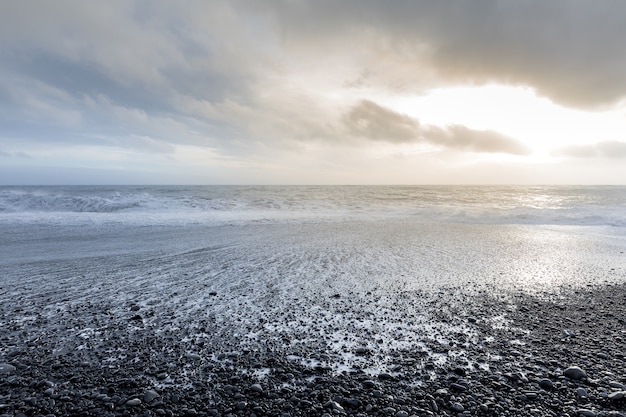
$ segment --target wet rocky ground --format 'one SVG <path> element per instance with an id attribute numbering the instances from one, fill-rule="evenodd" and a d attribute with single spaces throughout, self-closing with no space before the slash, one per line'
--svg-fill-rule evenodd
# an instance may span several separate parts
<path id="1" fill-rule="evenodd" d="M 325 308 L 308 312 L 306 324 L 277 313 L 261 314 L 268 306 L 229 319 L 194 314 L 186 309 L 183 319 L 155 304 L 90 296 L 80 299 L 64 298 L 51 289 L 37 297 L 27 297 L 3 283 L 0 323 L 0 416 L 296 416 L 598 416 L 625 416 L 626 408 L 626 286 L 618 284 L 567 290 L 549 295 L 509 294 L 505 297 L 475 294 L 470 298 L 442 290 L 426 304 L 419 293 L 402 294 L 396 303 L 397 311 L 375 309 L 364 300 L 377 294 L 327 293 L 314 300 Z M 370 333 L 361 339 L 350 336 L 341 344 L 341 332 L 350 325 L 325 324 L 330 313 L 352 321 L 361 309 L 363 318 L 355 321 L 357 335 L 366 317 Z M 202 297 L 218 299 L 228 295 L 208 289 Z M 294 298 L 295 311 L 315 303 Z M 412 318 L 409 306 L 417 304 L 424 315 Z M 410 319 L 421 320 L 420 327 L 401 327 Z M 407 339 L 410 343 L 391 343 L 390 338 Z M 308 329 L 322 329 L 307 339 Z M 387 328 L 375 330 L 379 318 Z M 273 329 L 269 338 L 262 330 Z"/>

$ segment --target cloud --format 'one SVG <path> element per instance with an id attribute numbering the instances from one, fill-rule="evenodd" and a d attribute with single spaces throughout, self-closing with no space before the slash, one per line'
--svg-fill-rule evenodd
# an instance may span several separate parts
<path id="1" fill-rule="evenodd" d="M 371 140 L 384 141 L 392 143 L 396 143 L 413 142 L 419 140 L 421 129 L 419 122 L 410 117 L 385 108 L 369 100 L 362 100 L 356 105 L 345 115 L 343 120 L 344 124 L 350 133 L 356 136 L 363 137 Z"/>
<path id="2" fill-rule="evenodd" d="M 531 153 L 529 149 L 522 144 L 507 136 L 497 132 L 488 130 L 473 130 L 461 125 L 453 125 L 446 128 L 430 128 L 426 129 L 425 137 L 430 141 L 444 146 L 452 148 L 477 152 L 498 153 L 505 153 L 517 155 L 527 155 Z"/>
<path id="3" fill-rule="evenodd" d="M 27 159 L 32 159 L 31 155 L 25 152 L 21 151 L 4 151 L 0 150 L 0 158 L 4 158 Z"/>
<path id="4" fill-rule="evenodd" d="M 320 51 L 350 54 L 361 66 L 362 71 L 353 76 L 361 84 L 369 82 L 384 85 L 389 88 L 422 89 L 424 77 L 438 79 L 442 82 L 471 83 L 486 83 L 491 82 L 528 85 L 557 102 L 567 105 L 582 107 L 606 105 L 626 96 L 626 56 L 623 52 L 623 45 L 626 40 L 622 17 L 626 12 L 626 3 L 619 0 L 609 0 L 598 3 L 576 0 L 532 0 L 520 2 L 516 0 L 480 0 L 469 2 L 446 0 L 434 2 L 395 2 L 383 3 L 373 0 L 334 1 L 323 0 L 314 2 L 266 1 L 266 7 L 273 10 L 280 27 L 292 46 L 316 48 L 322 62 L 326 62 Z M 385 70 L 395 67 L 411 71 L 391 72 L 385 78 Z M 407 75 L 412 72 L 414 83 Z"/>
<path id="5" fill-rule="evenodd" d="M 73 156 L 71 149 L 82 146 L 98 153 L 121 151 L 154 156 L 159 162 L 188 146 L 243 163 L 253 160 L 270 166 L 286 152 L 305 154 L 320 145 L 346 157 L 346 147 L 368 145 L 370 154 L 389 147 L 403 153 L 414 142 L 462 152 L 528 154 L 528 149 L 515 139 L 491 130 L 475 130 L 463 125 L 434 126 L 377 104 L 394 95 L 417 96 L 439 87 L 490 83 L 524 85 L 559 103 L 579 107 L 609 106 L 626 96 L 626 54 L 622 53 L 626 38 L 622 18 L 626 13 L 626 1 L 606 0 L 600 3 L 580 0 L 477 0 L 470 2 L 458 0 L 425 1 L 327 0 L 229 0 L 170 2 L 162 0 L 129 2 L 114 0 L 95 4 L 76 0 L 46 2 L 23 0 L 0 4 L 0 145 L 5 153 L 43 149 Z M 620 155 L 620 146 L 597 145 L 562 151 L 567 154 Z"/>
<path id="6" fill-rule="evenodd" d="M 343 124 L 351 135 L 376 141 L 383 141 L 391 143 L 410 143 L 425 142 L 451 149 L 491 153 L 505 153 L 519 155 L 529 154 L 530 150 L 513 139 L 494 131 L 474 130 L 461 125 L 454 125 L 447 127 L 427 126 L 423 125 L 416 119 L 381 106 L 369 100 L 362 100 L 348 111 L 343 118 Z"/>
<path id="7" fill-rule="evenodd" d="M 580 158 L 602 158 L 619 159 L 626 158 L 626 142 L 620 141 L 603 141 L 592 144 L 580 145 L 573 145 L 560 148 L 553 152 L 553 156 L 558 156 Z"/>

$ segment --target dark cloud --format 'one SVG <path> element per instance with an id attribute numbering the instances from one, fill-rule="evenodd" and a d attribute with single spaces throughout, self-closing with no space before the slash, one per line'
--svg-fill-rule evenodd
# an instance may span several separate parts
<path id="1" fill-rule="evenodd" d="M 554 151 L 552 155 L 559 156 L 581 158 L 612 158 L 617 159 L 626 158 L 626 142 L 618 141 L 603 141 L 592 144 L 580 145 L 575 145 L 563 147 Z"/>
<path id="2" fill-rule="evenodd" d="M 333 43 L 346 44 L 355 41 L 357 50 L 378 49 L 377 54 L 385 53 L 385 60 L 370 60 L 366 69 L 370 74 L 391 61 L 412 65 L 414 73 L 419 73 L 430 67 L 442 80 L 480 83 L 493 82 L 528 85 L 555 101 L 574 106 L 586 107 L 610 104 L 626 95 L 626 56 L 623 52 L 626 39 L 622 17 L 626 15 L 626 2 L 615 0 L 592 2 L 581 0 L 478 0 L 474 1 L 448 0 L 429 2 L 357 0 L 337 2 L 329 0 L 311 2 L 269 2 L 283 28 L 294 38 L 302 37 L 311 43 L 318 39 L 322 47 L 333 49 Z M 392 86 L 410 87 L 409 80 L 378 79 Z M 358 38 L 369 44 L 359 44 Z"/>
<path id="3" fill-rule="evenodd" d="M 471 129 L 461 125 L 455 125 L 444 128 L 423 125 L 417 120 L 406 115 L 395 112 L 368 100 L 362 100 L 348 111 L 343 118 L 343 124 L 352 135 L 371 140 L 393 143 L 426 142 L 452 149 L 491 153 L 506 153 L 518 155 L 530 154 L 530 150 L 515 140 L 497 132 Z"/>
<path id="4" fill-rule="evenodd" d="M 456 0 L 383 2 L 376 0 L 227 0 L 176 2 L 157 0 L 86 2 L 78 0 L 37 1 L 24 0 L 0 2 L 0 142 L 5 158 L 18 156 L 20 150 L 50 149 L 59 155 L 74 155 L 73 150 L 120 151 L 169 159 L 185 146 L 202 147 L 208 153 L 245 161 L 262 154 L 267 162 L 284 150 L 330 148 L 354 145 L 345 136 L 395 144 L 424 143 L 458 151 L 525 154 L 529 151 L 514 139 L 493 131 L 476 131 L 460 125 L 444 127 L 422 125 L 420 121 L 376 104 L 380 97 L 413 96 L 438 87 L 498 83 L 529 86 L 556 101 L 578 107 L 607 106 L 626 96 L 626 32 L 623 28 L 626 2 L 619 0 L 592 2 L 584 0 Z M 563 149 L 565 155 L 622 156 L 622 142 L 603 142 L 592 146 Z M 370 98 L 351 106 L 355 98 Z"/>

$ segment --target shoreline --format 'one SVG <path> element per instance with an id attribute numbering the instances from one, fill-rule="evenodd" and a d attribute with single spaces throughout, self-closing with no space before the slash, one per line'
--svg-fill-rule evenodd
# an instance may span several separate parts
<path id="1" fill-rule="evenodd" d="M 572 290 L 565 289 L 549 298 L 514 292 L 504 301 L 478 295 L 462 305 L 455 302 L 457 295 L 441 290 L 439 298 L 426 308 L 429 319 L 449 326 L 446 337 L 432 338 L 416 335 L 422 342 L 380 351 L 373 345 L 357 346 L 346 342 L 345 347 L 354 367 L 341 373 L 331 366 L 335 354 L 324 349 L 327 343 L 310 341 L 293 326 L 279 330 L 285 340 L 257 341 L 243 348 L 236 329 L 220 329 L 220 321 L 195 323 L 194 331 L 203 330 L 207 337 L 194 340 L 186 330 L 161 326 L 173 312 L 157 312 L 160 322 L 142 304 L 125 304 L 127 312 L 117 316 L 94 298 L 66 304 L 61 323 L 67 328 L 47 328 L 49 318 L 31 314 L 50 301 L 42 293 L 39 306 L 6 305 L 1 306 L 0 416 L 60 415 L 156 415 L 317 416 L 321 415 L 406 416 L 457 415 L 626 416 L 626 326 L 623 312 L 626 304 L 626 283 Z M 356 294 L 332 294 L 326 302 L 337 310 L 352 303 L 361 308 Z M 376 363 L 382 354 L 387 356 L 378 374 L 358 369 L 360 363 Z M 423 302 L 418 294 L 404 295 L 411 302 Z M 7 284 L 3 284 L 3 298 L 8 300 Z M 87 317 L 93 326 L 83 326 Z M 209 297 L 222 297 L 211 292 Z"/>

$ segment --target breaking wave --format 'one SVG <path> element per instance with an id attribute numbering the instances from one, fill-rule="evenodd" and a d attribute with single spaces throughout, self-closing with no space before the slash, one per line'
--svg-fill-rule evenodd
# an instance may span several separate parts
<path id="1" fill-rule="evenodd" d="M 0 187 L 0 220 L 27 222 L 74 222 L 83 220 L 91 222 L 129 222 L 135 224 L 173 224 L 190 223 L 217 224 L 277 222 L 358 221 L 405 221 L 493 224 L 532 224 L 626 226 L 626 187 L 580 187 L 450 186 L 195 186 L 82 187 Z"/>

